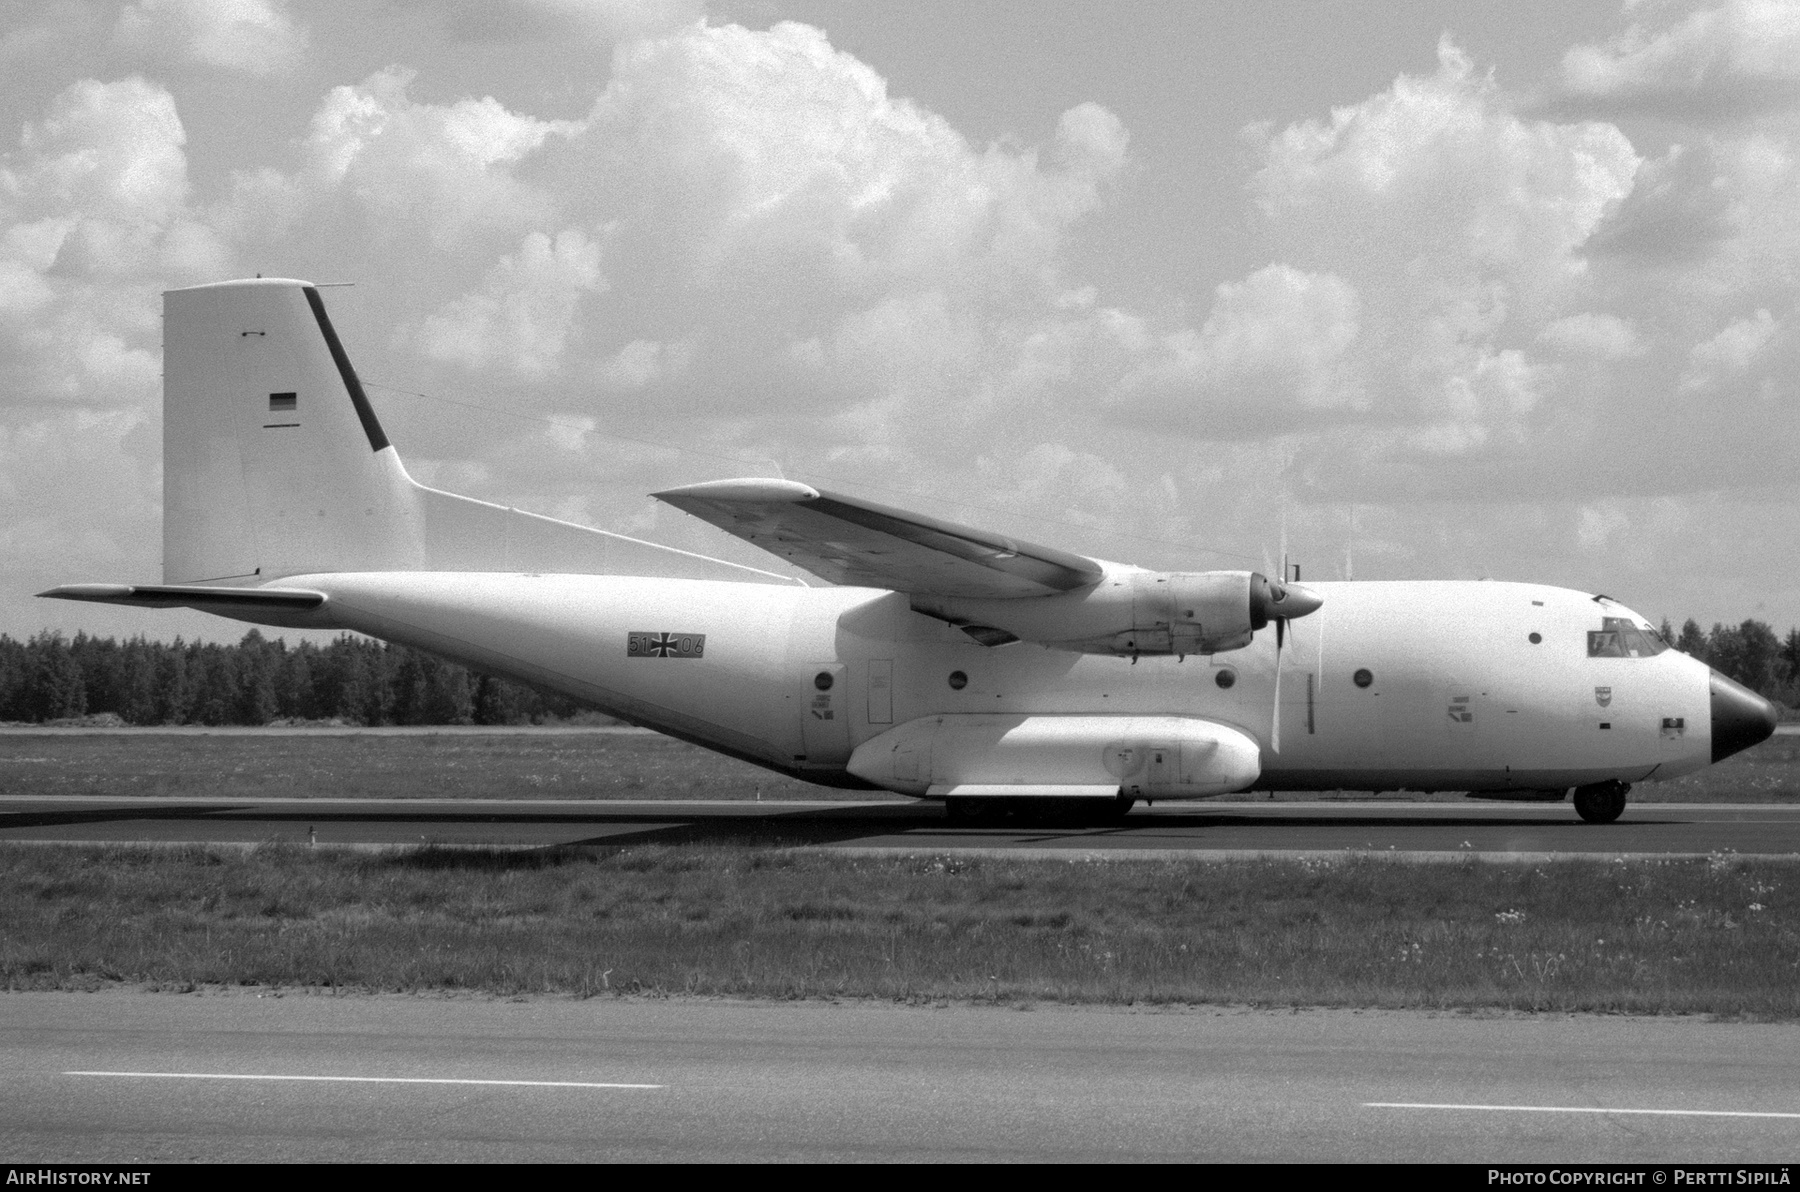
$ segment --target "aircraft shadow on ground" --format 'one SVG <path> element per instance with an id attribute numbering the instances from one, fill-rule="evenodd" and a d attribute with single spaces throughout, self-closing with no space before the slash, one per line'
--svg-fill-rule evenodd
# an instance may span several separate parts
<path id="1" fill-rule="evenodd" d="M 1124 845 L 1135 840 L 1181 847 L 1205 846 L 1206 841 L 1193 835 L 1210 829 L 1473 830 L 1561 828 L 1584 833 L 1597 830 L 1573 817 L 1535 812 L 1514 816 L 1435 814 L 1428 816 L 1371 812 L 1351 815 L 1283 814 L 1274 806 L 1269 812 L 1205 811 L 1135 815 L 1121 822 L 1090 824 L 1012 818 L 974 825 L 946 820 L 941 809 L 929 804 L 815 807 L 783 812 L 747 803 L 743 813 L 713 807 L 701 814 L 673 805 L 664 813 L 640 804 L 617 811 L 454 812 L 442 809 L 345 811 L 343 805 L 273 811 L 249 804 L 146 807 L 123 806 L 0 813 L 0 834 L 9 830 L 144 821 L 252 825 L 387 825 L 415 827 L 614 828 L 602 835 L 544 844 L 544 848 L 614 849 L 649 844 L 787 847 L 843 844 L 882 836 L 901 837 L 927 832 L 939 846 L 1080 843 Z M 1679 820 L 1630 818 L 1608 827 L 1616 830 L 1669 825 Z"/>
<path id="2" fill-rule="evenodd" d="M 585 847 L 620 847 L 648 843 L 656 844 L 797 846 L 841 844 L 893 835 L 902 846 L 909 835 L 927 833 L 938 846 L 987 845 L 1123 844 L 1136 839 L 1173 847 L 1204 847 L 1206 840 L 1191 833 L 1208 829 L 1448 829 L 1469 830 L 1566 828 L 1576 832 L 1594 829 L 1576 819 L 1535 815 L 1504 818 L 1390 816 L 1246 815 L 1230 813 L 1159 814 L 1103 824 L 1088 825 L 1020 819 L 973 825 L 951 822 L 934 808 L 885 808 L 812 810 L 751 818 L 711 817 L 670 825 L 663 816 L 663 826 L 570 842 Z M 1651 826 L 1675 821 L 1635 820 L 1610 826 L 1616 828 Z"/>
<path id="3" fill-rule="evenodd" d="M 145 809 L 131 808 L 112 808 L 0 813 L 0 831 L 52 826 L 108 823 L 133 820 L 186 821 L 206 819 L 223 812 L 253 810 L 252 806 L 226 807 L 207 805 L 154 807 Z"/>

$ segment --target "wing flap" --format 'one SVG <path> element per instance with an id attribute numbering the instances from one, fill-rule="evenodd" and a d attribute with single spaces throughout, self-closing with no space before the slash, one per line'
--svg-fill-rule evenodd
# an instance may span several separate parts
<path id="1" fill-rule="evenodd" d="M 913 594 L 992 598 L 1012 598 L 1050 595 L 1095 583 L 1105 574 L 1099 561 L 787 481 L 744 479 L 704 483 L 655 493 L 655 497 L 835 584 L 883 588 Z"/>

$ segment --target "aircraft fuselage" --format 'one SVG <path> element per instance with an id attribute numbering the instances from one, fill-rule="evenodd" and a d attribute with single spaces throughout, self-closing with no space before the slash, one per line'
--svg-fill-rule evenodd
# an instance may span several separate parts
<path id="1" fill-rule="evenodd" d="M 1267 632 L 1243 649 L 1208 656 L 1123 658 L 1069 652 L 1021 642 L 997 648 L 977 644 L 959 629 L 911 611 L 906 596 L 887 591 L 630 577 L 390 572 L 295 576 L 284 583 L 327 593 L 327 606 L 284 623 L 359 630 L 566 693 L 628 720 L 816 782 L 865 787 L 847 768 L 856 746 L 922 718 L 1179 717 L 1232 727 L 1254 741 L 1261 757 L 1254 789 L 1560 790 L 1600 781 L 1633 782 L 1690 773 L 1714 760 L 1708 667 L 1672 649 L 1641 656 L 1591 648 L 1606 618 L 1637 620 L 1614 603 L 1560 588 L 1495 581 L 1310 583 L 1325 600 L 1320 611 L 1290 624 L 1281 658 L 1279 729 L 1271 720 L 1277 647 Z"/>

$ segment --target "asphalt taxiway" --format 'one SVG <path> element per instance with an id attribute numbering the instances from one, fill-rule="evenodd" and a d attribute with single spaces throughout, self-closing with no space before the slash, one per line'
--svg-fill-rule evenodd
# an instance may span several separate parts
<path id="1" fill-rule="evenodd" d="M 1534 858 L 1561 855 L 1703 855 L 1730 851 L 1747 856 L 1800 857 L 1800 804 L 1636 804 L 1612 825 L 1583 824 L 1567 805 L 1362 802 L 1169 804 L 1135 810 L 1122 822 L 1101 827 L 959 826 L 947 820 L 940 806 L 909 801 L 807 802 L 174 799 L 170 798 L 0 797 L 0 841 L 34 841 L 397 846 L 428 844 L 528 847 L 700 842 L 915 851 L 974 849 L 1049 855 L 1173 856 L 1284 853 L 1378 852 L 1424 859 L 1464 856 Z"/>
<path id="2" fill-rule="evenodd" d="M 13 1162 L 432 1160 L 1242 1160 L 1531 1162 L 1783 1162 L 1800 1148 L 1800 1054 L 1793 1025 L 1707 1023 L 1689 1018 L 1524 1017 L 1367 1011 L 1129 1010 L 667 1000 L 185 995 L 113 992 L 0 995 L 0 1150 Z"/>

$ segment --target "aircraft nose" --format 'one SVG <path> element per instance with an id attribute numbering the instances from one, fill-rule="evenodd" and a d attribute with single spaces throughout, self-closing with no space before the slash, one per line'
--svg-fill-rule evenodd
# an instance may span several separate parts
<path id="1" fill-rule="evenodd" d="M 1777 713 L 1773 703 L 1715 670 L 1710 674 L 1710 691 L 1712 734 L 1712 761 L 1716 762 L 1761 742 L 1773 734 L 1777 721 Z"/>

